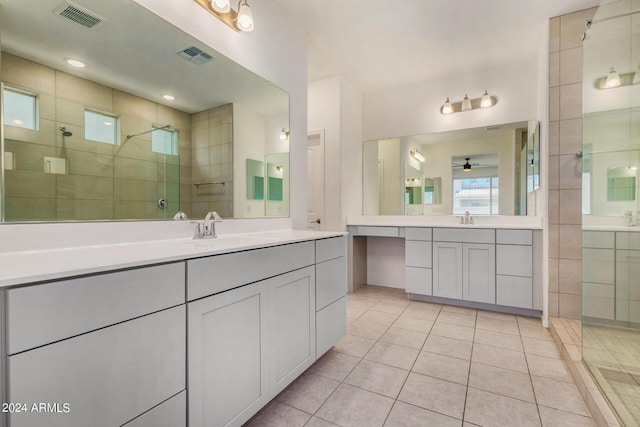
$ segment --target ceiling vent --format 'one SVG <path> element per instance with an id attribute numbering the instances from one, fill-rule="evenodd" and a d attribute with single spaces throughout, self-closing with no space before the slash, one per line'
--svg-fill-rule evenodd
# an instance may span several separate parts
<path id="1" fill-rule="evenodd" d="M 72 22 L 75 24 L 87 29 L 92 29 L 101 24 L 105 19 L 94 13 L 82 7 L 70 2 L 66 2 L 53 12 L 60 17 Z"/>
<path id="2" fill-rule="evenodd" d="M 502 129 L 503 125 L 491 125 L 493 126 L 489 126 L 485 127 L 485 130 L 488 131 L 494 131 Z"/>
<path id="3" fill-rule="evenodd" d="M 179 56 L 189 61 L 198 65 L 201 65 L 210 61 L 215 58 L 209 54 L 194 46 L 191 46 L 177 52 Z"/>

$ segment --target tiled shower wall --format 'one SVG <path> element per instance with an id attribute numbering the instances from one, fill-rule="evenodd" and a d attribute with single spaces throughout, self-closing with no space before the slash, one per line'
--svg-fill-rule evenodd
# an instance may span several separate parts
<path id="1" fill-rule="evenodd" d="M 1 76 L 5 84 L 39 95 L 39 129 L 33 130 L 12 126 L 5 126 L 5 151 L 14 152 L 15 169 L 5 172 L 6 220 L 170 218 L 180 207 L 189 214 L 192 188 L 186 183 L 179 188 L 178 178 L 179 168 L 183 180 L 190 179 L 191 153 L 191 115 L 139 97 L 101 85 L 3 52 Z M 84 108 L 117 115 L 121 126 L 121 145 L 114 145 L 84 140 Z M 126 136 L 149 130 L 154 126 L 162 126 L 168 124 L 180 131 L 180 158 L 151 151 L 151 132 L 127 140 Z M 43 173 L 43 156 L 65 159 L 66 174 Z M 163 197 L 168 200 L 169 206 L 165 211 L 157 207 L 157 200 Z M 74 134 L 63 139 L 59 126 L 64 126 Z M 178 206 L 179 195 L 184 203 Z"/>
<path id="2" fill-rule="evenodd" d="M 594 16 L 596 7 L 550 19 L 549 71 L 549 195 L 548 206 L 549 228 L 549 316 L 581 319 L 582 307 L 582 162 L 575 154 L 582 150 L 582 38 L 586 28 L 586 22 Z"/>
<path id="3" fill-rule="evenodd" d="M 228 104 L 219 107 L 193 114 L 191 126 L 193 135 L 192 156 L 192 199 L 191 216 L 195 218 L 202 218 L 211 210 L 215 211 L 224 218 L 233 218 L 233 152 L 232 148 L 233 132 L 233 104 Z M 194 184 L 201 184 L 197 188 Z"/>

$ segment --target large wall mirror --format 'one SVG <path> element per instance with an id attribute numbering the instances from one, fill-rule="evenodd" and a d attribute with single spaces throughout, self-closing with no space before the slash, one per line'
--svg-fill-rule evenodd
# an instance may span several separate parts
<path id="1" fill-rule="evenodd" d="M 239 218 L 289 215 L 289 94 L 159 18 L 132 0 L 4 0 L 0 12 L 2 104 L 3 119 L 1 208 L 3 221 L 113 220 L 130 219 L 170 219 L 180 210 L 192 218 L 199 218 L 214 209 L 223 217 Z M 255 176 L 259 163 L 264 164 L 260 178 Z"/>
<path id="2" fill-rule="evenodd" d="M 363 214 L 368 215 L 460 215 L 467 211 L 474 215 L 530 215 L 534 207 L 530 197 L 540 185 L 540 132 L 538 122 L 533 120 L 488 127 L 367 141 L 363 145 L 363 189 L 364 199 Z"/>

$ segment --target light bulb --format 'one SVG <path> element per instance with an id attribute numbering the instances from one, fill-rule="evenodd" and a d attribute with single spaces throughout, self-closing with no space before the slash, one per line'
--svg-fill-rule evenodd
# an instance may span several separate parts
<path id="1" fill-rule="evenodd" d="M 469 99 L 466 93 L 465 96 L 462 102 L 461 110 L 464 111 L 468 111 L 472 109 L 471 101 Z"/>
<path id="2" fill-rule="evenodd" d="M 211 0 L 211 5 L 212 9 L 219 13 L 228 13 L 230 10 L 230 0 Z"/>
<path id="3" fill-rule="evenodd" d="M 442 107 L 442 114 L 447 115 L 453 113 L 453 109 L 450 101 L 448 97 L 447 98 L 445 102 Z"/>
<path id="4" fill-rule="evenodd" d="M 480 104 L 481 108 L 488 108 L 492 106 L 492 100 L 490 96 L 487 91 L 486 89 L 481 99 L 481 103 Z"/>
<path id="5" fill-rule="evenodd" d="M 237 20 L 237 24 L 238 28 L 242 31 L 248 32 L 254 30 L 254 22 L 252 12 L 250 7 L 245 0 L 239 7 Z"/>
<path id="6" fill-rule="evenodd" d="M 607 88 L 612 88 L 620 86 L 621 83 L 620 78 L 614 67 L 611 67 L 608 75 L 606 79 L 605 86 Z"/>

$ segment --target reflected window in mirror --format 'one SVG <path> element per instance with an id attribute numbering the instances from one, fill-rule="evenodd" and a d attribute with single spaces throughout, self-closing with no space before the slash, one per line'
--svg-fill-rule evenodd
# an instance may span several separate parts
<path id="1" fill-rule="evenodd" d="M 454 179 L 453 184 L 453 215 L 461 215 L 468 211 L 472 215 L 499 215 L 499 195 L 498 190 L 499 184 L 499 180 L 497 176 L 492 176 L 488 177 L 483 177 Z"/>
<path id="2" fill-rule="evenodd" d="M 424 205 L 438 205 L 442 203 L 441 191 L 441 178 L 424 178 Z"/>
<path id="3" fill-rule="evenodd" d="M 5 87 L 3 91 L 3 104 L 4 124 L 33 130 L 37 130 L 38 124 L 38 99 L 37 95 L 9 87 Z"/>

